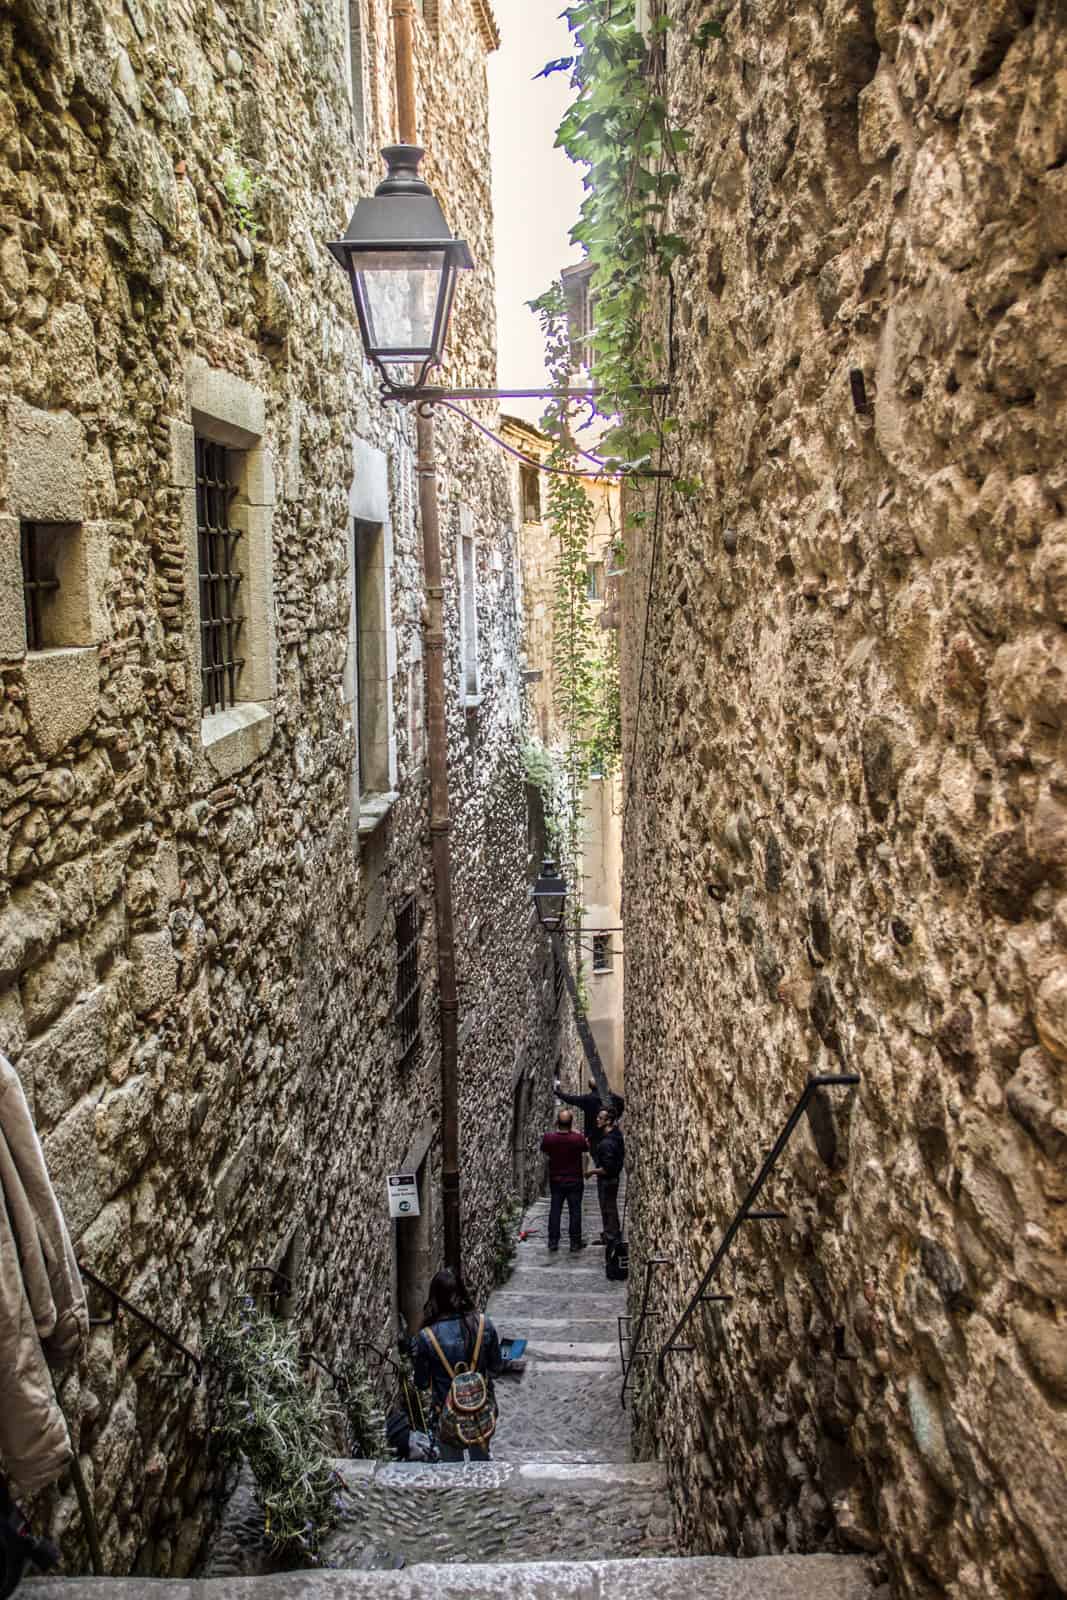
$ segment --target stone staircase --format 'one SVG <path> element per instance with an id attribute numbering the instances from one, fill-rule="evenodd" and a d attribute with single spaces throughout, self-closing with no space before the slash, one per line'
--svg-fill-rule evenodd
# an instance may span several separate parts
<path id="1" fill-rule="evenodd" d="M 27 1600 L 250 1600 L 551 1600 L 848 1600 L 873 1600 L 876 1593 L 863 1560 L 834 1555 L 751 1558 L 680 1557 L 675 1547 L 664 1466 L 630 1460 L 629 1419 L 620 1406 L 616 1317 L 625 1309 L 625 1286 L 604 1279 L 602 1249 L 550 1254 L 546 1248 L 547 1203 L 540 1202 L 526 1216 L 534 1235 L 521 1245 L 513 1274 L 487 1308 L 502 1335 L 528 1338 L 526 1370 L 497 1384 L 501 1414 L 491 1462 L 456 1465 L 338 1462 L 346 1488 L 340 1522 L 323 1543 L 326 1570 L 279 1572 L 262 1540 L 262 1520 L 248 1476 L 240 1481 L 202 1579 L 37 1579 L 25 1585 Z"/>

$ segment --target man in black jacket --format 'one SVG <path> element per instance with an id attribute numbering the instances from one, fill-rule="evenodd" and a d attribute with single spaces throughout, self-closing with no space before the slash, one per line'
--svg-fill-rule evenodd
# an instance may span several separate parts
<path id="1" fill-rule="evenodd" d="M 562 1092 L 558 1078 L 554 1086 L 556 1098 L 565 1104 L 573 1106 L 581 1110 L 583 1114 L 583 1130 L 595 1159 L 600 1133 L 598 1118 L 603 1106 L 595 1081 L 590 1080 L 589 1093 L 582 1095 L 572 1095 Z M 622 1115 L 624 1108 L 623 1096 L 613 1093 L 611 1097 L 612 1107 L 617 1118 Z"/>
<path id="2" fill-rule="evenodd" d="M 618 1192 L 625 1159 L 624 1137 L 618 1127 L 615 1110 L 602 1107 L 597 1118 L 598 1142 L 595 1148 L 594 1158 L 596 1165 L 593 1170 L 597 1179 L 598 1195 L 602 1218 L 604 1243 L 608 1245 L 619 1242 L 622 1233 L 618 1207 Z"/>

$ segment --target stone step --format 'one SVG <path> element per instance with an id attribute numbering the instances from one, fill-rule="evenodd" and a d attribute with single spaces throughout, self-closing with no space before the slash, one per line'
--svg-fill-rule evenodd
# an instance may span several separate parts
<path id="1" fill-rule="evenodd" d="M 862 1560 L 850 1557 L 817 1555 L 733 1559 L 718 1557 L 588 1561 L 541 1561 L 518 1564 L 418 1564 L 399 1571 L 334 1570 L 198 1580 L 47 1578 L 28 1581 L 23 1590 L 29 1600 L 203 1600 L 873 1600 L 874 1591 Z"/>
<path id="2" fill-rule="evenodd" d="M 322 1551 L 328 1566 L 353 1569 L 369 1545 L 408 1563 L 485 1561 L 513 1563 L 537 1559 L 632 1557 L 674 1553 L 666 1477 L 662 1463 L 582 1461 L 564 1436 L 551 1455 L 533 1453 L 515 1438 L 488 1463 L 451 1464 L 336 1462 L 346 1492 L 340 1497 L 338 1525 L 324 1537 Z M 263 1517 L 249 1472 L 243 1473 L 204 1572 L 209 1577 L 267 1576 L 280 1570 L 263 1539 Z"/>

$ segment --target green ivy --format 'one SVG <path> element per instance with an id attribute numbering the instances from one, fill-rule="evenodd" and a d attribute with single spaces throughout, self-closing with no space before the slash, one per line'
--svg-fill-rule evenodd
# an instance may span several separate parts
<path id="1" fill-rule="evenodd" d="M 584 823 L 583 795 L 595 765 L 608 774 L 616 765 L 620 744 L 617 640 L 609 645 L 594 619 L 588 593 L 588 565 L 598 506 L 588 490 L 589 475 L 573 436 L 570 404 L 552 400 L 541 423 L 553 442 L 545 465 L 558 470 L 548 473 L 547 519 L 556 547 L 553 598 L 553 702 L 559 738 L 558 775 L 558 851 L 566 879 L 577 885 Z M 532 304 L 539 317 L 545 341 L 547 366 L 555 388 L 566 387 L 572 360 L 563 284 L 559 282 Z"/>
<path id="2" fill-rule="evenodd" d="M 614 424 L 599 444 L 604 453 L 634 466 L 647 465 L 673 421 L 655 418 L 648 387 L 663 381 L 668 353 L 659 339 L 648 337 L 646 316 L 653 274 L 666 274 L 688 246 L 665 226 L 669 197 L 680 182 L 675 159 L 687 146 L 687 132 L 671 126 L 667 104 L 654 73 L 648 70 L 648 45 L 635 24 L 635 0 L 581 0 L 563 12 L 577 45 L 576 55 L 548 63 L 543 74 L 568 70 L 576 94 L 557 131 L 557 145 L 585 169 L 585 196 L 571 240 L 582 245 L 594 269 L 590 291 L 597 305 L 592 341 L 592 381 L 604 391 L 599 408 Z M 662 17 L 652 27 L 661 34 L 670 24 Z"/>

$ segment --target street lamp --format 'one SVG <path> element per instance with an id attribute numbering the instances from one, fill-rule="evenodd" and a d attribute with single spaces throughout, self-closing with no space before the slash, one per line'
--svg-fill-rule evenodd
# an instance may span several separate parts
<path id="1" fill-rule="evenodd" d="M 541 874 L 535 882 L 533 896 L 538 919 L 542 927 L 553 933 L 561 931 L 563 926 L 567 888 L 564 880 L 559 874 L 555 863 L 546 858 L 543 863 Z"/>
<path id="2" fill-rule="evenodd" d="M 391 388 L 422 389 L 431 370 L 442 362 L 459 271 L 474 267 L 467 244 L 451 235 L 440 206 L 418 169 L 424 152 L 419 146 L 402 144 L 383 149 L 388 172 L 373 196 L 359 199 L 343 239 L 328 243 L 328 248 L 349 276 L 365 351 Z M 413 368 L 411 384 L 397 383 L 397 368 Z"/>

